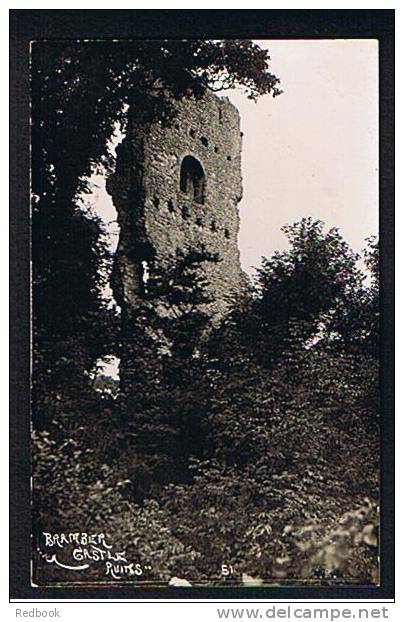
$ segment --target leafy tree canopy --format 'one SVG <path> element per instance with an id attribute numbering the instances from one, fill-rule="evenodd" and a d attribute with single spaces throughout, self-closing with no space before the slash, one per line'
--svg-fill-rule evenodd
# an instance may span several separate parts
<path id="1" fill-rule="evenodd" d="M 214 339 L 215 347 L 223 349 L 244 348 L 244 355 L 253 352 L 261 363 L 271 366 L 290 351 L 295 350 L 294 358 L 298 351 L 303 351 L 314 340 L 325 338 L 340 345 L 354 340 L 364 348 L 366 335 L 373 340 L 377 336 L 377 324 L 370 326 L 371 308 L 378 304 L 377 280 L 373 279 L 372 288 L 364 286 L 365 275 L 358 267 L 358 256 L 343 239 L 337 228 L 327 229 L 323 222 L 308 217 L 282 228 L 290 243 L 288 250 L 274 253 L 272 257 L 263 259 L 252 290 L 249 295 L 236 303 L 233 312 L 225 321 L 223 328 Z M 367 261 L 370 267 L 377 264 L 375 247 L 370 247 Z"/>
<path id="2" fill-rule="evenodd" d="M 216 91 L 242 86 L 252 100 L 268 93 L 279 94 L 278 78 L 268 71 L 269 54 L 251 41 L 195 41 L 104 41 L 54 42 L 36 43 L 33 48 L 33 147 L 35 154 L 33 165 L 33 190 L 40 196 L 63 184 L 63 194 L 71 200 L 78 189 L 84 192 L 88 188 L 85 177 L 91 174 L 93 164 L 108 163 L 107 143 L 117 121 L 123 123 L 126 117 L 125 104 L 134 106 L 136 115 L 146 111 L 150 118 L 164 118 L 169 112 L 167 94 L 178 98 L 190 91 L 197 95 L 208 89 Z"/>

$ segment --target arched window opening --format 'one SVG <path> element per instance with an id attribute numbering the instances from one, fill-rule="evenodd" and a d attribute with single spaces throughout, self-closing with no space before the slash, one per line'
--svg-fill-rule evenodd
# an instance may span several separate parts
<path id="1" fill-rule="evenodd" d="M 198 203 L 203 204 L 205 199 L 205 175 L 202 166 L 198 160 L 191 156 L 186 156 L 183 160 L 181 165 L 180 180 L 180 190 L 185 193 Z"/>

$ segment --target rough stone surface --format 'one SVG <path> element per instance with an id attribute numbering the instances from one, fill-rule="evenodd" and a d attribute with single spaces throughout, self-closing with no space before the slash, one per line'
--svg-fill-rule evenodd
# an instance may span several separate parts
<path id="1" fill-rule="evenodd" d="M 115 174 L 109 179 L 107 187 L 117 209 L 120 228 L 120 239 L 115 260 L 113 287 L 117 302 L 126 309 L 135 307 L 143 290 L 142 280 L 145 261 L 150 271 L 155 266 L 162 268 L 173 259 L 177 248 L 186 251 L 205 245 L 207 251 L 218 254 L 221 261 L 216 264 L 207 263 L 206 273 L 213 301 L 210 311 L 217 318 L 223 315 L 228 305 L 229 297 L 234 290 L 238 290 L 244 281 L 241 269 L 237 239 L 239 228 L 238 204 L 242 195 L 241 160 L 241 139 L 239 113 L 228 99 L 207 94 L 199 99 L 188 97 L 175 104 L 179 112 L 170 127 L 163 127 L 161 123 L 145 124 L 133 121 L 126 137 L 119 147 Z M 181 179 L 181 167 L 186 156 L 191 164 L 202 167 L 204 179 L 192 178 L 192 170 Z"/>

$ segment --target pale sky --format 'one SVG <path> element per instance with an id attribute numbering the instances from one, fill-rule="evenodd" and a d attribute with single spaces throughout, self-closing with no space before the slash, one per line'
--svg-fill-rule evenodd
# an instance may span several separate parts
<path id="1" fill-rule="evenodd" d="M 240 205 L 240 228 L 239 243 L 243 268 L 248 272 L 260 264 L 261 256 L 268 256 L 287 247 L 287 240 L 280 230 L 282 226 L 309 215 L 322 220 L 329 226 L 338 226 L 345 240 L 358 252 L 363 248 L 365 238 L 378 232 L 378 45 L 377 40 L 260 40 L 258 45 L 269 49 L 272 61 L 270 68 L 280 79 L 284 93 L 275 99 L 270 96 L 261 97 L 256 104 L 240 92 L 226 93 L 240 111 L 243 136 L 242 166 L 244 195 Z M 102 181 L 92 198 L 96 210 L 107 222 L 115 219 L 114 208 Z M 111 227 L 116 241 L 117 228 Z"/>
<path id="2" fill-rule="evenodd" d="M 378 45 L 376 40 L 283 40 L 259 42 L 261 46 L 269 49 L 272 61 L 271 70 L 281 79 L 282 95 L 276 98 L 264 97 L 255 104 L 238 93 L 230 98 L 240 111 L 243 136 L 243 164 L 244 196 L 240 206 L 241 223 L 239 240 L 243 266 L 248 271 L 259 263 L 261 255 L 268 255 L 287 246 L 285 237 L 280 231 L 280 227 L 309 215 L 339 227 L 344 238 L 356 250 L 362 250 L 364 238 L 378 233 Z"/>

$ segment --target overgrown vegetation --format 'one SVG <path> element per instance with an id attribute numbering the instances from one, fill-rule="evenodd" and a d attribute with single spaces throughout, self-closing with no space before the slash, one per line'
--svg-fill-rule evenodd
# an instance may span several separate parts
<path id="1" fill-rule="evenodd" d="M 123 101 L 135 107 L 147 93 L 145 109 L 170 121 L 165 92 L 180 96 L 186 90 L 242 84 L 252 97 L 277 90 L 277 79 L 267 71 L 267 55 L 250 43 L 173 42 L 142 44 L 102 44 L 96 60 L 79 45 L 39 49 L 34 77 L 34 191 L 33 256 L 34 260 L 33 493 L 35 545 L 40 547 L 42 532 L 103 532 L 115 550 L 126 551 L 126 558 L 148 568 L 145 578 L 164 582 L 175 576 L 192 582 L 296 583 L 300 582 L 377 584 L 377 531 L 379 434 L 378 429 L 378 261 L 376 240 L 369 240 L 365 254 L 370 284 L 357 266 L 357 258 L 337 231 L 309 218 L 285 227 L 290 249 L 263 260 L 254 283 L 239 294 L 220 327 L 211 327 L 204 290 L 204 264 L 219 260 L 202 249 L 174 257 L 171 271 L 154 274 L 127 335 L 120 334 L 118 316 L 101 298 L 100 263 L 109 260 L 99 223 L 82 215 L 76 207 L 77 192 L 86 189 L 85 176 L 106 160 L 106 144 Z M 100 356 L 125 353 L 119 392 L 106 381 L 96 383 L 91 372 Z M 72 581 L 72 572 L 48 564 L 35 549 L 36 578 L 39 583 Z M 105 580 L 105 568 L 94 562 L 80 581 Z"/>
<path id="2" fill-rule="evenodd" d="M 151 562 L 155 579 L 168 580 L 174 575 L 193 581 L 219 581 L 223 560 L 233 569 L 232 578 L 241 580 L 243 574 L 271 581 L 377 582 L 378 434 L 378 362 L 368 343 L 373 342 L 377 291 L 375 285 L 365 286 L 350 252 L 336 231 L 326 232 L 322 224 L 308 219 L 288 228 L 292 241 L 290 251 L 263 262 L 256 284 L 234 304 L 234 308 L 218 329 L 203 333 L 208 318 L 198 308 L 202 283 L 184 276 L 181 264 L 195 270 L 195 263 L 209 260 L 199 253 L 184 263 L 177 257 L 176 278 L 157 279 L 159 288 L 171 283 L 165 298 L 169 309 L 187 304 L 182 314 L 157 315 L 153 296 L 143 303 L 135 331 L 137 347 L 130 355 L 132 374 L 117 400 L 105 391 L 65 391 L 63 398 L 52 404 L 52 422 L 46 429 L 35 433 L 35 504 L 38 531 L 105 531 L 118 549 L 144 564 Z M 355 315 L 363 324 L 352 323 L 355 340 L 337 332 L 335 313 L 348 293 L 358 304 Z M 306 273 L 307 263 L 317 276 L 318 287 L 325 292 L 321 308 L 307 298 L 307 287 L 297 288 L 297 276 Z M 283 309 L 272 312 L 267 286 L 274 278 L 274 266 Z M 332 239 L 338 256 L 330 255 L 326 240 Z M 341 281 L 335 287 L 334 263 Z M 301 240 L 311 240 L 308 249 Z M 65 355 L 74 358 L 74 348 Z"/>

